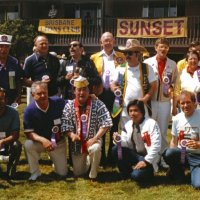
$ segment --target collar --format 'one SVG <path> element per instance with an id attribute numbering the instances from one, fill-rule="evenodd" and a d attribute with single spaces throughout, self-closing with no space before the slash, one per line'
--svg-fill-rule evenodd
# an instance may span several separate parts
<path id="1" fill-rule="evenodd" d="M 157 56 L 156 55 L 156 59 L 158 63 L 166 63 L 167 59 L 167 57 L 163 59 L 162 59 Z"/>
<path id="2" fill-rule="evenodd" d="M 46 112 L 48 111 L 49 107 L 49 103 L 48 101 L 48 105 L 46 109 L 45 110 L 41 108 L 40 107 L 35 100 L 36 107 L 43 112 L 47 113 Z"/>
<path id="3" fill-rule="evenodd" d="M 40 55 L 37 51 L 36 53 L 34 53 L 36 57 L 37 60 L 41 59 L 42 61 L 42 59 L 46 60 L 48 55 L 44 56 Z"/>
<path id="4" fill-rule="evenodd" d="M 140 63 L 137 64 L 139 65 L 133 66 L 132 67 L 128 65 L 128 69 L 130 69 L 132 71 L 138 71 L 139 69 Z"/>
<path id="5" fill-rule="evenodd" d="M 108 56 L 104 49 L 101 51 L 101 56 L 111 57 L 112 56 L 116 55 L 115 50 L 114 52 L 114 48 L 111 54 L 109 55 Z"/>
<path id="6" fill-rule="evenodd" d="M 193 72 L 189 66 L 188 65 L 186 69 L 187 73 L 189 73 L 191 76 L 192 78 L 194 74 L 194 72 L 200 68 L 197 66 L 197 69 L 194 71 Z"/>

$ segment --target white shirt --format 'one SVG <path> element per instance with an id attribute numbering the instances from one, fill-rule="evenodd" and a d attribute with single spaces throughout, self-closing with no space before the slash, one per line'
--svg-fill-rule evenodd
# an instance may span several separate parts
<path id="1" fill-rule="evenodd" d="M 199 124 L 200 116 L 200 110 L 195 110 L 195 111 L 191 117 L 186 117 L 184 113 L 182 112 L 178 114 L 173 118 L 172 129 L 172 135 L 178 137 L 180 132 L 180 131 L 184 131 L 184 134 L 187 134 L 187 138 L 190 137 L 197 137 L 195 138 L 199 140 L 200 136 L 200 122 Z M 187 151 L 194 153 L 196 153 L 200 154 L 200 149 L 191 149 L 187 148 Z M 180 144 L 178 144 L 179 149 L 180 148 Z"/>
<path id="2" fill-rule="evenodd" d="M 150 118 L 145 118 L 145 120 L 139 125 L 140 129 L 140 133 L 136 133 L 134 132 L 133 138 L 135 143 L 137 152 L 142 152 L 146 151 L 147 153 L 144 158 L 147 161 L 153 165 L 155 171 L 159 170 L 158 169 L 157 163 L 158 163 L 160 157 L 159 154 L 161 147 L 161 136 L 159 127 L 156 121 Z M 121 143 L 122 147 L 126 147 L 132 149 L 133 149 L 133 145 L 131 137 L 132 137 L 133 127 L 132 128 L 133 121 L 131 120 L 125 124 L 125 129 L 122 131 L 121 136 Z M 142 138 L 144 135 L 144 133 L 148 133 L 150 137 L 151 144 L 149 147 L 142 139 Z"/>
<path id="3" fill-rule="evenodd" d="M 103 84 L 105 87 L 105 83 L 106 75 L 109 74 L 109 86 L 111 81 L 111 80 L 113 76 L 115 70 L 114 57 L 114 50 L 111 55 L 107 55 L 104 50 L 102 50 L 103 54 L 102 53 L 103 59 L 103 71 L 102 78 Z"/>
<path id="4" fill-rule="evenodd" d="M 123 106 L 122 116 L 128 116 L 127 109 L 126 111 L 127 106 L 130 101 L 135 99 L 142 98 L 143 96 L 140 80 L 140 74 L 139 63 L 137 66 L 133 67 L 128 66 L 127 71 L 127 84 L 126 91 L 124 99 Z M 126 71 L 126 67 L 117 67 L 115 70 L 115 72 L 112 81 L 118 82 L 119 74 L 120 73 L 124 75 L 125 71 Z M 156 77 L 153 70 L 151 66 L 149 66 L 149 70 L 148 77 L 149 83 L 151 83 L 156 80 Z"/>

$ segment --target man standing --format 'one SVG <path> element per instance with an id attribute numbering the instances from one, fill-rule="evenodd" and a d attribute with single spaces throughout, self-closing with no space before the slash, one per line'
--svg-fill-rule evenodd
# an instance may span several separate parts
<path id="1" fill-rule="evenodd" d="M 102 78 L 104 87 L 103 93 L 99 96 L 99 99 L 103 101 L 105 104 L 110 113 L 111 113 L 115 97 L 114 93 L 110 90 L 110 81 L 113 77 L 113 73 L 118 65 L 124 63 L 125 61 L 125 57 L 122 52 L 118 52 L 113 49 L 114 47 L 115 41 L 112 33 L 108 32 L 104 32 L 106 33 L 103 33 L 100 40 L 100 44 L 102 48 L 102 50 L 92 55 L 91 58 L 94 62 L 96 66 L 97 70 L 99 74 Z M 112 158 L 111 155 L 111 150 L 113 146 L 112 139 L 113 132 L 118 131 L 119 117 L 115 117 L 111 119 L 113 120 L 113 126 L 110 131 L 110 139 L 107 159 L 106 161 L 105 142 L 105 136 L 103 137 L 102 156 L 101 165 L 105 165 L 107 164 L 112 166 L 113 164 Z"/>
<path id="2" fill-rule="evenodd" d="M 16 172 L 16 167 L 19 161 L 21 153 L 22 147 L 21 143 L 18 141 L 20 128 L 20 124 L 19 115 L 17 111 L 13 108 L 7 105 L 6 104 L 6 93 L 4 89 L 0 87 L 0 154 L 2 159 L 0 160 L 3 162 L 7 160 L 8 161 L 7 168 L 7 173 L 8 177 L 13 178 L 15 178 Z"/>
<path id="3" fill-rule="evenodd" d="M 70 47 L 69 49 L 70 55 L 69 59 L 63 61 L 60 68 L 59 73 L 59 83 L 61 87 L 63 99 L 73 99 L 74 97 L 74 93 L 72 85 L 71 86 L 70 81 L 74 76 L 78 77 L 80 75 L 87 78 L 91 86 L 92 82 L 92 79 L 98 76 L 98 73 L 92 60 L 90 60 L 87 56 L 83 55 L 83 51 L 84 51 L 82 43 L 78 41 L 73 41 L 70 43 Z"/>
<path id="4" fill-rule="evenodd" d="M 117 109 L 117 105 L 114 111 L 113 109 L 113 114 L 117 115 L 121 115 L 121 129 L 123 129 L 125 124 L 130 120 L 130 118 L 127 112 L 127 106 L 130 100 L 138 99 L 144 102 L 146 106 L 146 110 L 149 109 L 149 113 L 151 111 L 150 106 L 150 102 L 152 97 L 155 92 L 157 86 L 156 83 L 156 78 L 154 73 L 152 67 L 141 63 L 142 53 L 147 50 L 142 46 L 141 46 L 139 41 L 135 39 L 128 39 L 125 46 L 121 47 L 117 47 L 122 51 L 123 51 L 126 57 L 127 62 L 121 65 L 115 70 L 115 74 L 112 80 L 111 85 L 112 90 L 117 94 L 117 90 L 122 94 L 119 97 L 119 105 Z M 148 111 L 147 114 L 148 116 Z"/>
<path id="5" fill-rule="evenodd" d="M 56 173 L 61 176 L 65 176 L 67 173 L 67 165 L 66 144 L 65 135 L 61 134 L 61 122 L 62 112 L 65 104 L 64 100 L 58 97 L 48 97 L 48 92 L 47 83 L 37 81 L 32 84 L 31 88 L 34 101 L 25 109 L 24 116 L 24 131 L 27 137 L 27 139 L 24 144 L 30 169 L 31 176 L 30 176 L 29 180 L 36 180 L 41 174 L 39 167 L 39 158 L 41 153 L 46 151 L 50 157 L 54 164 Z"/>
<path id="6" fill-rule="evenodd" d="M 58 82 L 57 84 L 58 73 L 60 66 L 59 59 L 48 52 L 48 40 L 46 36 L 44 35 L 38 35 L 34 40 L 34 53 L 25 59 L 24 68 L 25 75 L 27 79 L 26 81 L 26 85 L 30 87 L 31 87 L 31 84 L 35 81 L 39 81 L 46 82 L 48 85 L 48 92 L 49 96 L 52 96 L 57 95 L 58 91 Z"/>
<path id="7" fill-rule="evenodd" d="M 89 178 L 94 181 L 97 177 L 97 172 L 99 165 L 101 157 L 101 149 L 102 143 L 101 138 L 112 125 L 112 121 L 108 111 L 105 105 L 99 99 L 93 100 L 89 95 L 89 89 L 88 87 L 89 83 L 86 78 L 80 76 L 72 81 L 75 88 L 75 99 L 68 102 L 65 107 L 63 112 L 62 125 L 62 132 L 66 133 L 72 141 L 71 150 L 72 152 L 73 170 L 75 176 L 80 176 L 86 174 L 90 166 Z"/>
<path id="8" fill-rule="evenodd" d="M 21 84 L 22 70 L 19 63 L 17 59 L 9 55 L 10 47 L 11 49 L 11 44 L 12 36 L 10 35 L 0 35 L 0 87 L 4 88 L 6 92 L 6 94 L 7 104 L 11 105 L 13 103 L 20 103 L 21 93 Z"/>
<path id="9" fill-rule="evenodd" d="M 191 92 L 183 90 L 180 95 L 180 104 L 182 112 L 176 115 L 173 120 L 172 127 L 172 138 L 170 144 L 170 148 L 168 148 L 164 154 L 165 161 L 170 167 L 168 174 L 171 178 L 177 181 L 183 181 L 184 175 L 184 168 L 188 163 L 190 168 L 191 178 L 191 183 L 194 188 L 199 189 L 200 187 L 200 125 L 199 121 L 200 117 L 200 110 L 196 108 L 196 103 L 195 94 Z"/>
<path id="10" fill-rule="evenodd" d="M 177 67 L 175 61 L 171 60 L 167 56 L 169 49 L 169 43 L 167 39 L 165 38 L 160 38 L 156 40 L 155 45 L 155 49 L 157 53 L 156 55 L 145 60 L 144 63 L 146 63 L 152 67 L 156 75 L 158 87 L 152 98 L 152 118 L 156 120 L 157 121 L 161 131 L 162 140 L 161 153 L 161 155 L 168 146 L 167 139 L 167 137 L 166 139 L 169 120 L 171 109 L 171 95 L 173 92 L 173 86 L 175 82 L 177 75 Z M 168 167 L 164 161 L 161 156 L 161 166 L 165 168 L 167 168 Z"/>

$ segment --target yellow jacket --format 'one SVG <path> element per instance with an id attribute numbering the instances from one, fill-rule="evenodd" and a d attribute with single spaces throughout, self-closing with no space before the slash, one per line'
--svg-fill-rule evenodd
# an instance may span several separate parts
<path id="1" fill-rule="evenodd" d="M 179 61 L 178 61 L 177 65 L 178 73 L 180 74 L 184 68 L 186 68 L 188 64 L 186 60 L 186 58 L 183 59 Z"/>
<path id="2" fill-rule="evenodd" d="M 91 58 L 95 64 L 95 65 L 100 76 L 102 75 L 103 67 L 103 51 L 99 51 L 101 52 L 98 52 L 92 55 L 91 55 L 90 59 Z M 123 53 L 116 51 L 114 51 L 114 61 L 115 67 L 116 67 L 121 64 L 125 62 L 125 57 Z"/>

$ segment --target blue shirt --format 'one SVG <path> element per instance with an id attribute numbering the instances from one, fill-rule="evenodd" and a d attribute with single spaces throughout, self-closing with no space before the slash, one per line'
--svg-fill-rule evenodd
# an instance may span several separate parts
<path id="1" fill-rule="evenodd" d="M 65 100 L 62 99 L 58 97 L 49 97 L 49 107 L 47 111 L 45 112 L 39 109 L 36 104 L 35 101 L 30 104 L 30 105 L 26 107 L 24 114 L 24 125 L 25 133 L 30 132 L 34 132 L 39 135 L 48 139 L 50 139 L 52 134 L 52 129 L 54 126 L 58 126 L 60 130 L 61 122 L 62 113 L 65 105 Z"/>
<path id="2" fill-rule="evenodd" d="M 9 105 L 16 101 L 16 99 L 20 96 L 21 92 L 21 79 L 23 76 L 23 71 L 19 65 L 19 63 L 17 59 L 11 56 L 8 56 L 6 63 L 5 68 L 4 67 L 0 69 L 0 87 L 4 88 L 6 91 L 7 104 L 9 104 Z M 11 82 L 9 80 L 9 73 L 12 73 L 12 82 L 14 86 L 14 87 L 11 86 Z"/>
<path id="3" fill-rule="evenodd" d="M 1 116 L 0 117 L 0 132 L 6 132 L 6 137 L 10 136 L 13 133 L 11 132 L 19 131 L 20 129 L 20 121 L 18 112 L 13 108 L 9 106 L 6 106 L 6 110 L 4 114 Z"/>

